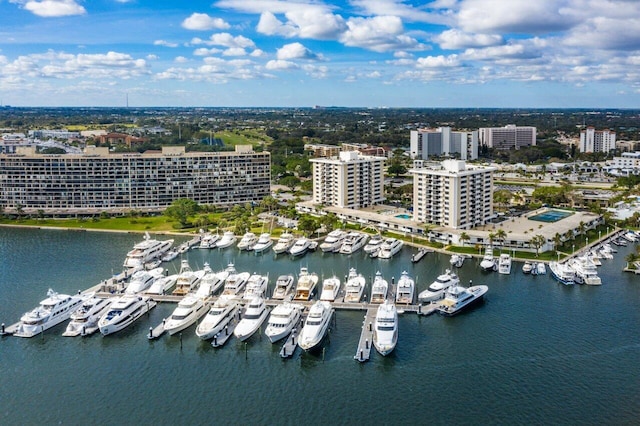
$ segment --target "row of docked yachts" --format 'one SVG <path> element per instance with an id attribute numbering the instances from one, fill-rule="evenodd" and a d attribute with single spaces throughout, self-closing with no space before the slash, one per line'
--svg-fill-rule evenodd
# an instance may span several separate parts
<path id="1" fill-rule="evenodd" d="M 370 240 L 368 234 L 353 231 L 349 232 L 337 229 L 330 232 L 320 246 L 320 249 L 324 252 L 331 252 L 349 255 L 357 252 L 362 249 L 367 254 L 371 257 L 377 257 L 383 259 L 389 259 L 399 252 L 404 245 L 403 241 L 395 238 L 384 238 L 380 235 L 375 235 Z"/>
<path id="2" fill-rule="evenodd" d="M 555 261 L 549 262 L 549 267 L 551 274 L 556 280 L 565 285 L 579 284 L 594 285 L 601 285 L 602 281 L 598 274 L 597 267 L 602 264 L 601 259 L 613 259 L 613 254 L 617 251 L 608 243 L 606 242 L 581 255 L 573 257 L 565 262 L 559 262 Z"/>

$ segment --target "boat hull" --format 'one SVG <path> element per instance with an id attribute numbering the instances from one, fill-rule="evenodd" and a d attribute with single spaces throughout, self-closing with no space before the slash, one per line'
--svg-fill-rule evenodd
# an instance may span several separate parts
<path id="1" fill-rule="evenodd" d="M 145 314 L 155 307 L 158 303 L 151 299 L 150 299 L 141 305 L 141 309 L 138 310 L 133 314 L 128 315 L 125 319 L 116 323 L 111 323 L 98 326 L 103 337 L 123 330 L 131 325 Z"/>

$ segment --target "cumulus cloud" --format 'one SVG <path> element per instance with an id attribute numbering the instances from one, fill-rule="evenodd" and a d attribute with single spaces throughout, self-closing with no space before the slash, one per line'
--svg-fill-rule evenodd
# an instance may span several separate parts
<path id="1" fill-rule="evenodd" d="M 437 9 L 447 9 L 455 5 L 455 1 L 447 5 L 428 4 L 429 9 L 436 10 L 435 12 L 427 12 L 424 7 L 420 8 L 406 4 L 404 0 L 351 0 L 350 3 L 361 10 L 363 14 L 377 16 L 396 16 L 408 21 L 442 24 L 451 23 L 448 12 L 444 14 L 440 13 Z"/>
<path id="2" fill-rule="evenodd" d="M 502 44 L 503 40 L 502 36 L 494 34 L 474 34 L 466 33 L 456 29 L 451 29 L 443 32 L 432 39 L 439 44 L 442 49 L 455 50 L 467 48 L 491 46 Z"/>
<path id="3" fill-rule="evenodd" d="M 640 16 L 638 15 L 628 18 L 611 18 L 600 16 L 596 16 L 587 20 L 574 28 L 570 31 L 564 41 L 565 45 L 585 48 L 589 48 L 623 50 L 640 50 Z"/>
<path id="4" fill-rule="evenodd" d="M 266 69 L 271 70 L 286 70 L 297 69 L 300 67 L 295 63 L 290 61 L 282 60 L 270 60 L 265 65 Z"/>
<path id="5" fill-rule="evenodd" d="M 393 16 L 379 16 L 371 18 L 351 18 L 347 23 L 348 27 L 348 31 L 341 35 L 340 41 L 348 46 L 359 47 L 378 52 L 383 52 L 391 50 L 415 50 L 424 49 L 425 47 L 415 39 L 405 34 L 402 22 L 400 18 Z"/>
<path id="6" fill-rule="evenodd" d="M 319 59 L 318 55 L 317 55 L 300 43 L 296 42 L 296 43 L 287 44 L 277 50 L 277 59 L 281 60 L 302 59 L 315 60 Z"/>
<path id="7" fill-rule="evenodd" d="M 210 36 L 209 40 L 192 39 L 192 44 L 204 44 L 208 45 L 221 46 L 229 48 L 254 48 L 255 44 L 252 40 L 243 36 L 237 36 L 235 37 L 228 33 L 218 33 Z"/>
<path id="8" fill-rule="evenodd" d="M 153 44 L 157 46 L 171 47 L 172 48 L 178 47 L 178 44 L 176 43 L 170 42 L 163 40 L 155 40 Z"/>
<path id="9" fill-rule="evenodd" d="M 26 10 L 40 17 L 58 17 L 80 15 L 86 14 L 86 9 L 74 0 L 27 0 L 11 0 L 12 3 L 17 3 Z"/>
<path id="10" fill-rule="evenodd" d="M 453 67 L 457 67 L 461 65 L 458 55 L 454 55 L 444 56 L 443 55 L 422 57 L 417 59 L 416 64 L 417 68 L 432 68 Z"/>
<path id="11" fill-rule="evenodd" d="M 215 18 L 203 13 L 194 13 L 182 22 L 182 27 L 189 30 L 198 30 L 203 31 L 216 29 L 221 30 L 229 29 L 231 27 L 227 22 L 220 18 Z"/>
<path id="12" fill-rule="evenodd" d="M 294 37 L 328 40 L 336 39 L 347 28 L 344 20 L 341 16 L 330 13 L 317 8 L 312 8 L 308 10 L 296 10 L 285 13 L 286 22 L 281 21 L 272 13 L 268 11 L 262 13 L 257 28 L 258 32 L 268 35 L 278 35 L 289 38 Z"/>

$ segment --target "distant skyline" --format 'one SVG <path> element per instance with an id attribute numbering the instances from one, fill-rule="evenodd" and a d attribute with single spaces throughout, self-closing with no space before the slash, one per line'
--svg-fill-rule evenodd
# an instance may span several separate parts
<path id="1" fill-rule="evenodd" d="M 18 106 L 124 106 L 128 106 L 309 107 L 316 105 L 354 107 L 640 108 L 640 0 L 437 0 L 430 2 L 391 0 L 298 1 L 276 0 L 163 1 L 133 0 L 0 0 L 0 104 Z"/>

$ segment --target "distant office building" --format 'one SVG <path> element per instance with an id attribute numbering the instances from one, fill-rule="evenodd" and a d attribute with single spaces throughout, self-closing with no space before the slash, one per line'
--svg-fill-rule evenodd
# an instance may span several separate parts
<path id="1" fill-rule="evenodd" d="M 344 151 L 339 153 L 339 157 L 329 158 L 318 158 L 309 160 L 313 166 L 313 202 L 330 206 L 355 209 L 362 208 L 384 202 L 384 157 L 364 156 L 356 151 Z"/>
<path id="2" fill-rule="evenodd" d="M 579 152 L 586 153 L 603 152 L 607 153 L 616 149 L 616 132 L 609 130 L 596 131 L 594 127 L 590 127 L 580 132 Z"/>
<path id="3" fill-rule="evenodd" d="M 341 146 L 337 145 L 321 144 L 304 144 L 304 151 L 310 152 L 313 157 L 320 157 L 324 158 L 337 157 L 341 151 Z"/>
<path id="4" fill-rule="evenodd" d="M 480 144 L 491 148 L 503 150 L 519 149 L 523 147 L 536 145 L 536 127 L 526 126 L 507 125 L 503 127 L 487 128 L 479 128 L 479 136 Z"/>
<path id="5" fill-rule="evenodd" d="M 18 147 L 27 147 L 32 145 L 33 141 L 26 138 L 25 134 L 21 133 L 3 133 L 0 138 L 0 153 L 10 154 L 15 153 Z"/>
<path id="6" fill-rule="evenodd" d="M 41 129 L 39 130 L 31 130 L 28 132 L 30 137 L 40 139 L 65 139 L 65 140 L 78 138 L 81 137 L 81 133 L 77 132 L 69 131 L 65 129 Z"/>
<path id="7" fill-rule="evenodd" d="M 195 152 L 185 152 L 185 147 L 163 147 L 161 152 L 143 153 L 110 153 L 106 147 L 88 147 L 83 154 L 64 155 L 36 154 L 34 148 L 22 148 L 12 155 L 0 154 L 0 197 L 6 210 L 14 210 L 20 205 L 25 212 L 43 210 L 48 214 L 93 213 L 107 212 L 120 213 L 133 209 L 143 211 L 162 211 L 176 199 L 189 198 L 199 203 L 226 206 L 260 201 L 270 193 L 270 154 L 266 152 L 253 152 L 250 146 L 236 146 L 236 151 L 211 153 Z"/>
<path id="8" fill-rule="evenodd" d="M 459 153 L 459 158 L 463 160 L 473 160 L 478 158 L 478 132 L 460 132 L 452 131 L 450 127 L 442 127 L 435 129 L 419 129 L 410 132 L 410 154 L 413 159 L 421 159 L 426 160 L 434 156 L 452 156 Z"/>
<path id="9" fill-rule="evenodd" d="M 471 166 L 460 160 L 446 160 L 440 163 L 427 163 L 423 161 L 414 161 L 414 168 L 409 171 L 414 175 L 413 190 L 414 203 L 413 220 L 420 222 L 458 229 L 468 229 L 484 224 L 493 217 L 493 195 L 492 174 L 496 169 L 492 167 Z"/>

